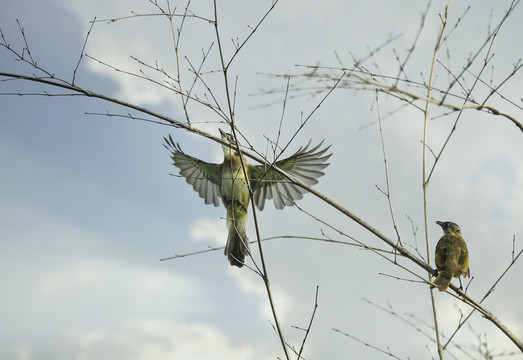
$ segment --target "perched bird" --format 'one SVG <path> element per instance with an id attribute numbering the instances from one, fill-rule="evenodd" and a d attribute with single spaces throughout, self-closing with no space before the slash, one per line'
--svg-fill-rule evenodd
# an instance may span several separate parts
<path id="1" fill-rule="evenodd" d="M 446 222 L 436 221 L 436 223 L 442 227 L 444 234 L 437 243 L 435 255 L 435 261 L 437 269 L 440 272 L 434 281 L 439 291 L 445 291 L 448 287 L 453 277 L 459 278 L 461 276 L 470 277 L 469 262 L 469 256 L 466 244 L 461 234 L 460 226 L 452 222 Z"/>
<path id="2" fill-rule="evenodd" d="M 227 211 L 227 219 L 228 237 L 224 252 L 227 256 L 230 264 L 241 268 L 244 263 L 245 256 L 249 254 L 249 242 L 246 232 L 247 211 L 250 200 L 249 185 L 252 190 L 254 203 L 259 210 L 264 210 L 265 200 L 273 199 L 276 208 L 281 209 L 285 206 L 292 206 L 296 200 L 302 199 L 305 190 L 289 182 L 271 166 L 249 164 L 244 157 L 238 154 L 236 142 L 231 134 L 226 133 L 220 129 L 221 136 L 226 145 L 222 145 L 225 160 L 220 164 L 209 163 L 185 154 L 172 138 L 164 138 L 166 142 L 165 146 L 171 153 L 173 164 L 180 169 L 180 173 L 206 203 L 219 207 L 220 197 Z M 273 164 L 308 185 L 312 185 L 318 183 L 316 179 L 325 174 L 321 170 L 329 166 L 326 162 L 332 154 L 324 155 L 331 146 L 321 149 L 322 142 L 308 151 L 310 140 L 307 145 L 288 158 L 277 161 Z"/>

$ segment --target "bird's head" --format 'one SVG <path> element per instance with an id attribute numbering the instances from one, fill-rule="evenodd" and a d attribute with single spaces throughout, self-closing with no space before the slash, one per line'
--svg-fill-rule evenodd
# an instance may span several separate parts
<path id="1" fill-rule="evenodd" d="M 232 151 L 232 155 L 237 153 L 234 151 L 236 147 L 236 143 L 232 134 L 227 133 L 221 129 L 219 129 L 221 135 L 221 139 L 229 145 L 226 145 L 222 144 L 223 151 L 226 156 L 230 156 Z"/>
<path id="2" fill-rule="evenodd" d="M 436 221 L 436 223 L 442 227 L 444 234 L 455 233 L 460 234 L 461 230 L 459 226 L 456 224 L 452 222 L 448 221 L 444 222 L 440 221 Z"/>

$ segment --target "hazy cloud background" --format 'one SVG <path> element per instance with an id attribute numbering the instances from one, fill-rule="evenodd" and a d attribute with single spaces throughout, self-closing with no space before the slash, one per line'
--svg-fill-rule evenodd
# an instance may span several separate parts
<path id="1" fill-rule="evenodd" d="M 0 359 L 274 359 L 283 354 L 273 328 L 262 281 L 248 270 L 231 268 L 221 251 L 164 262 L 160 258 L 223 245 L 226 238 L 224 209 L 207 206 L 183 179 L 168 175 L 176 172 L 161 141 L 169 132 L 187 153 L 211 161 L 220 162 L 221 148 L 216 144 L 171 128 L 133 120 L 84 114 L 100 112 L 128 113 L 114 105 L 80 97 L 0 96 L 1 231 L 0 276 L 4 290 L 0 302 Z M 352 247 L 300 239 L 277 239 L 264 244 L 275 300 L 288 342 L 299 348 L 304 332 L 291 326 L 306 327 L 313 309 L 315 290 L 319 285 L 319 307 L 303 354 L 306 359 L 389 358 L 331 330 L 336 328 L 404 358 L 435 358 L 435 345 L 412 327 L 363 300 L 394 309 L 432 336 L 424 323 L 432 323 L 427 287 L 393 278 L 413 278 L 371 253 Z M 230 77 L 238 76 L 236 115 L 238 126 L 257 149 L 267 149 L 266 137 L 276 139 L 284 94 L 259 96 L 260 89 L 285 88 L 286 82 L 262 74 L 310 71 L 295 65 L 339 66 L 337 55 L 348 68 L 353 66 L 352 54 L 361 59 L 391 36 L 401 35 L 376 56 L 380 73 L 397 75 L 398 64 L 393 51 L 404 57 L 416 34 L 426 2 L 410 1 L 399 3 L 375 0 L 363 2 L 325 1 L 282 1 L 276 7 L 235 60 Z M 453 220 L 461 226 L 470 251 L 473 280 L 468 292 L 479 300 L 510 262 L 513 235 L 521 249 L 523 202 L 523 134 L 508 120 L 472 110 L 464 115 L 432 179 L 429 196 L 430 235 L 433 248 L 441 232 L 435 220 Z M 386 200 L 376 187 L 385 188 L 383 160 L 378 127 L 376 105 L 373 93 L 338 89 L 325 101 L 288 150 L 287 156 L 310 139 L 332 145 L 331 164 L 316 188 L 391 237 L 395 237 Z M 60 77 L 71 79 L 91 20 L 156 12 L 148 1 L 2 1 L 0 27 L 14 49 L 23 45 L 16 20 L 20 21 L 36 61 Z M 383 128 L 395 214 L 403 242 L 415 244 L 408 215 L 418 228 L 417 243 L 423 243 L 421 164 L 423 114 L 411 107 L 383 120 Z M 139 67 L 130 55 L 173 72 L 175 67 L 168 24 L 164 18 L 147 17 L 108 24 L 95 24 L 85 53 L 125 70 L 136 71 Z M 84 57 L 76 78 L 77 85 L 147 107 L 182 121 L 184 116 L 177 96 L 144 81 L 128 77 Z M 490 28 L 499 22 L 510 2 L 474 2 L 442 50 L 440 59 L 456 73 L 467 63 L 465 59 L 479 47 Z M 344 240 L 340 235 L 293 207 L 280 212 L 270 205 L 259 216 L 262 237 L 296 235 Z M 515 265 L 484 304 L 521 339 L 523 335 L 521 261 Z M 235 48 L 229 39 L 244 38 L 269 6 L 268 2 L 237 4 L 219 3 L 220 30 L 226 54 Z M 523 53 L 517 39 L 523 30 L 520 6 L 501 29 L 493 49 L 495 70 L 487 69 L 496 85 L 507 76 Z M 444 2 L 434 0 L 407 72 L 418 80 L 427 78 Z M 492 324 L 474 314 L 469 326 L 459 332 L 455 340 L 469 350 L 482 338 L 496 351 L 516 349 Z M 308 194 L 298 205 L 312 214 L 337 226 L 341 231 L 371 245 L 382 246 L 365 231 Z M 213 25 L 188 18 L 181 46 L 195 62 L 214 39 Z M 287 142 L 305 116 L 316 107 L 322 96 L 297 98 L 287 104 L 281 142 Z M 446 294 L 436 294 L 441 327 L 448 335 L 468 309 Z M 431 119 L 428 144 L 438 150 L 452 127 L 452 117 Z M 190 107 L 192 121 L 217 135 L 220 120 L 203 107 Z M 33 83 L 0 82 L 0 92 L 57 92 Z M 27 68 L 4 49 L 0 51 L 1 71 L 20 72 Z M 522 79 L 518 74 L 500 92 L 519 103 Z M 452 3 L 448 19 L 452 26 L 464 13 L 468 3 Z M 399 106 L 399 102 L 381 94 L 378 101 L 383 115 Z M 212 3 L 190 4 L 196 13 L 212 18 Z M 223 101 L 221 73 L 206 78 Z M 491 103 L 520 118 L 521 113 L 493 96 Z M 448 76 L 440 67 L 436 84 L 447 84 Z M 247 227 L 251 239 L 255 239 L 252 217 Z M 220 68 L 216 58 L 211 58 L 207 68 Z M 489 93 L 485 86 L 477 89 L 479 99 Z M 460 359 L 461 350 L 449 349 Z M 479 72 L 480 61 L 470 70 Z M 373 59 L 364 65 L 374 69 Z"/>

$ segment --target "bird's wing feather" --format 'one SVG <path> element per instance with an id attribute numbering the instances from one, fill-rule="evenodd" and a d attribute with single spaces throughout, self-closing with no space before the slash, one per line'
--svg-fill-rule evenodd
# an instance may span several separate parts
<path id="1" fill-rule="evenodd" d="M 250 182 L 253 193 L 254 202 L 259 210 L 263 210 L 265 204 L 265 200 L 273 199 L 276 208 L 281 209 L 285 206 L 292 206 L 296 200 L 301 199 L 306 190 L 289 182 L 272 167 L 264 165 L 250 165 Z M 316 146 L 309 150 L 310 140 L 307 145 L 288 158 L 275 162 L 276 166 L 308 185 L 315 185 L 318 181 L 317 179 L 325 174 L 321 171 L 330 164 L 325 162 L 329 159 L 332 154 L 323 155 L 331 146 L 319 150 L 323 141 Z"/>
<path id="2" fill-rule="evenodd" d="M 186 178 L 187 183 L 191 184 L 200 197 L 204 199 L 206 204 L 212 204 L 215 206 L 220 206 L 221 190 L 221 164 L 208 163 L 188 155 L 183 152 L 178 144 L 174 142 L 170 134 L 168 139 L 164 137 L 166 144 L 163 145 L 171 152 L 172 163 L 180 169 L 180 174 Z"/>
<path id="3" fill-rule="evenodd" d="M 447 245 L 444 237 L 442 237 L 439 241 L 436 247 L 435 260 L 436 265 L 438 269 L 440 271 L 444 269 L 447 264 Z"/>
<path id="4" fill-rule="evenodd" d="M 470 277 L 469 262 L 468 250 L 467 249 L 465 243 L 463 243 L 463 245 L 459 259 L 459 263 L 460 269 L 463 273 L 464 275 L 462 276 L 466 277 Z"/>

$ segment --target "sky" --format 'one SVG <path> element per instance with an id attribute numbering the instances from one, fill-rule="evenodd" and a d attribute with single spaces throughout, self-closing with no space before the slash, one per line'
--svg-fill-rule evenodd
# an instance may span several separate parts
<path id="1" fill-rule="evenodd" d="M 0 78 L 0 278 L 3 290 L 0 299 L 0 360 L 65 359 L 247 359 L 260 360 L 284 358 L 261 277 L 246 268 L 231 268 L 222 249 L 165 261 L 159 259 L 224 246 L 227 235 L 224 208 L 206 205 L 178 173 L 162 143 L 169 133 L 186 153 L 210 162 L 221 162 L 221 145 L 183 130 L 137 119 L 145 114 L 100 100 L 77 96 L 41 96 L 66 94 L 63 90 L 30 82 Z M 394 77 L 415 41 L 427 1 L 378 1 L 279 1 L 231 62 L 229 74 L 237 128 L 256 149 L 272 157 L 267 139 L 284 144 L 292 140 L 284 158 L 309 141 L 331 145 L 329 164 L 315 189 L 333 199 L 390 238 L 396 239 L 386 192 L 385 162 L 394 218 L 402 243 L 425 256 L 422 174 L 424 103 L 416 102 L 417 108 L 384 93 L 341 84 L 326 96 L 338 78 L 358 60 L 371 73 Z M 410 273 L 374 253 L 343 244 L 315 240 L 357 241 L 385 249 L 385 243 L 313 195 L 307 193 L 297 206 L 277 210 L 270 203 L 257 215 L 261 238 L 277 238 L 262 243 L 275 304 L 287 343 L 299 350 L 317 301 L 317 307 L 302 355 L 306 359 L 386 358 L 423 359 L 437 358 L 429 288 Z M 165 78 L 142 63 L 159 67 L 175 77 L 177 69 L 170 25 L 165 17 L 153 16 L 159 9 L 149 1 L 3 0 L 0 6 L 0 29 L 10 47 L 19 52 L 24 46 L 22 27 L 33 59 L 52 75 L 70 81 L 76 68 L 75 85 L 147 108 L 185 123 L 186 117 L 178 95 L 155 83 L 126 74 L 144 72 L 161 83 Z M 509 265 L 513 255 L 522 249 L 523 225 L 523 133 L 507 118 L 471 109 L 464 110 L 431 178 L 428 190 L 428 228 L 431 252 L 442 233 L 435 220 L 457 222 L 469 247 L 472 282 L 464 281 L 469 296 L 479 301 Z M 492 44 L 484 47 L 452 93 L 459 96 L 474 86 L 473 99 L 482 102 L 494 86 L 503 85 L 486 103 L 522 122 L 520 71 L 505 81 L 523 55 L 516 36 L 523 32 L 520 4 L 504 23 Z M 435 69 L 434 87 L 445 89 L 502 19 L 511 1 L 450 3 L 445 38 Z M 180 39 L 178 56 L 183 87 L 188 89 L 195 78 L 189 68 L 198 66 L 207 52 L 201 81 L 196 81 L 193 93 L 201 99 L 212 94 L 223 109 L 227 105 L 214 25 L 212 1 L 191 2 L 190 9 L 201 18 L 186 18 Z M 523 359 L 517 349 L 494 325 L 475 313 L 457 334 L 445 358 L 479 358 L 478 347 L 484 342 L 495 356 L 506 352 L 505 359 Z M 218 26 L 224 58 L 229 59 L 272 5 L 266 1 L 246 4 L 218 1 Z M 415 47 L 403 72 L 411 82 L 400 84 L 404 90 L 426 95 L 416 83 L 426 83 L 446 2 L 432 0 Z M 482 304 L 523 340 L 522 266 L 519 258 Z M 430 105 L 427 143 L 430 166 L 452 129 L 457 113 Z M 440 328 L 447 337 L 470 308 L 447 293 L 434 292 Z M 193 101 L 187 111 L 194 126 L 215 135 L 227 126 L 216 112 Z M 43 75 L 0 46 L 0 72 Z M 270 76 L 311 73 L 309 66 L 320 66 L 315 75 L 329 75 L 329 80 L 291 78 L 286 102 L 287 77 Z M 119 21 L 96 21 L 77 67 L 92 19 L 100 20 L 128 17 Z M 400 257 L 398 263 L 423 276 L 423 271 Z M 251 240 L 257 239 L 251 213 L 247 230 Z M 187 3 L 170 2 L 181 13 Z M 446 99 L 452 104 L 463 105 L 458 96 Z M 475 75 L 482 71 L 481 83 L 474 85 Z M 260 261 L 257 246 L 253 246 L 255 260 Z M 174 17 L 175 29 L 182 18 Z"/>

